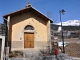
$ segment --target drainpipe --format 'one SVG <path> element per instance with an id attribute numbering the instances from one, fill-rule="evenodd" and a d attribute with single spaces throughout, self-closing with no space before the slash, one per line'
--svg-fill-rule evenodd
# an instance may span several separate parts
<path id="1" fill-rule="evenodd" d="M 6 59 L 6 55 L 7 43 L 8 39 L 7 32 L 7 19 L 4 18 L 5 30 L 6 28 L 5 33 L 5 52 L 4 50 L 5 54 L 5 58 L 4 56 L 5 60 L 8 60 Z"/>
<path id="2" fill-rule="evenodd" d="M 9 15 L 7 19 L 5 18 L 4 17 L 4 22 L 6 25 L 5 37 L 5 40 L 6 44 L 5 42 L 5 47 L 8 47 L 8 35 L 9 25 L 10 17 Z"/>
<path id="3" fill-rule="evenodd" d="M 7 19 L 4 18 L 4 23 L 6 26 L 5 37 L 5 47 L 9 46 L 8 45 L 8 30 L 7 23 Z"/>
<path id="4" fill-rule="evenodd" d="M 4 22 L 6 26 L 5 37 L 5 51 L 6 49 L 5 54 L 5 60 L 7 60 L 8 55 L 9 53 L 8 40 L 8 33 L 9 25 L 10 17 L 9 15 L 7 19 L 5 18 L 4 17 Z"/>

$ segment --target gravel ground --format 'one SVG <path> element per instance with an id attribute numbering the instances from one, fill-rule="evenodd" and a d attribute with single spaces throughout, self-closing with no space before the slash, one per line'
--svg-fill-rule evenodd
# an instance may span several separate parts
<path id="1" fill-rule="evenodd" d="M 66 54 L 69 54 L 67 55 L 72 56 L 80 58 L 80 43 L 68 43 L 65 48 Z"/>

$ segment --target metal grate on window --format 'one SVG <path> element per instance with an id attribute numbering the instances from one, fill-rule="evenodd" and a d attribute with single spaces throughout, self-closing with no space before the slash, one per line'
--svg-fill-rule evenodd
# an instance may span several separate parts
<path id="1" fill-rule="evenodd" d="M 30 25 L 27 26 L 23 29 L 28 30 L 34 30 L 34 28 Z"/>

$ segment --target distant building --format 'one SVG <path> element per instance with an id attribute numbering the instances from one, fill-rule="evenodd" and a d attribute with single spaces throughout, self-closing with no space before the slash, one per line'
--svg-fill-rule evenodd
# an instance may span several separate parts
<path id="1" fill-rule="evenodd" d="M 63 26 L 63 34 L 64 38 L 78 38 L 78 37 L 80 33 L 80 26 Z M 52 36 L 51 34 L 52 41 L 55 37 L 56 36 L 61 38 L 62 34 L 61 31 L 61 27 L 59 25 L 51 24 L 51 32 Z"/>
<path id="2" fill-rule="evenodd" d="M 1 23 L 0 26 L 0 36 L 5 36 L 6 28 L 5 24 Z"/>

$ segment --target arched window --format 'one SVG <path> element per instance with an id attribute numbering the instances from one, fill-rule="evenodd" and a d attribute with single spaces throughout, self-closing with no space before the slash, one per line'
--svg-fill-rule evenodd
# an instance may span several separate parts
<path id="1" fill-rule="evenodd" d="M 33 26 L 29 25 L 28 25 L 23 29 L 26 30 L 34 30 Z"/>

